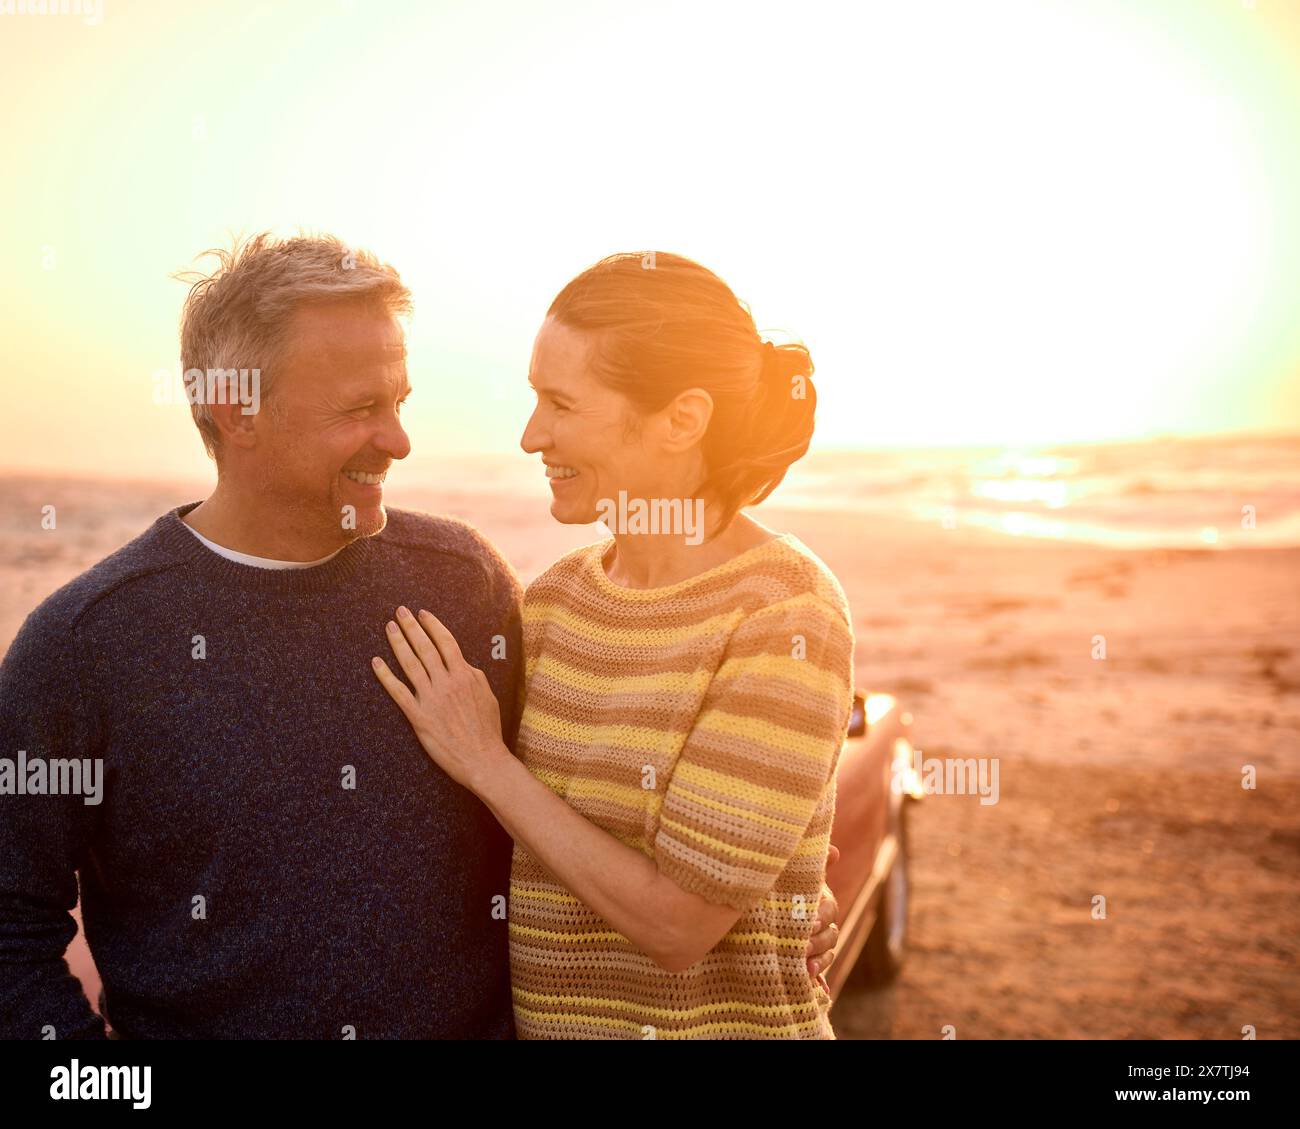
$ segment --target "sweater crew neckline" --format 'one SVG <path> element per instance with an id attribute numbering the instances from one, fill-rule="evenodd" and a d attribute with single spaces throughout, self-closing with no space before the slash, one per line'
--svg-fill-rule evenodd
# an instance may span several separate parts
<path id="1" fill-rule="evenodd" d="M 349 543 L 327 560 L 307 568 L 269 569 L 229 559 L 208 548 L 182 519 L 187 514 L 200 505 L 200 500 L 174 508 L 157 520 L 155 530 L 159 541 L 215 583 L 270 593 L 292 594 L 329 591 L 347 580 L 373 555 L 372 537 L 361 537 Z"/>
<path id="2" fill-rule="evenodd" d="M 604 566 L 604 558 L 614 541 L 612 537 L 588 547 L 587 568 L 600 591 L 619 600 L 634 601 L 651 601 L 679 595 L 702 583 L 708 582 L 750 565 L 755 559 L 786 548 L 798 548 L 799 542 L 793 534 L 785 532 L 742 551 L 722 563 L 673 584 L 648 588 L 632 588 L 617 583 L 608 576 Z"/>

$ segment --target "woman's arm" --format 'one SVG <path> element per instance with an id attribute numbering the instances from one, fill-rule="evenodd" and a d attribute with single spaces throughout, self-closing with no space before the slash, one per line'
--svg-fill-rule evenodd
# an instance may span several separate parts
<path id="1" fill-rule="evenodd" d="M 667 971 L 681 971 L 700 960 L 724 937 L 741 915 L 737 909 L 708 902 L 660 874 L 654 861 L 584 818 L 516 759 L 501 739 L 498 707 L 484 673 L 466 663 L 452 634 L 432 614 L 421 610 L 418 621 L 406 608 L 398 608 L 397 622 L 388 624 L 388 640 L 415 693 L 397 678 L 381 659 L 373 660 L 377 676 L 408 718 L 426 751 L 452 778 L 475 793 L 486 804 L 509 834 L 590 908 Z"/>
<path id="2" fill-rule="evenodd" d="M 512 755 L 501 739 L 499 710 L 485 674 L 466 663 L 453 636 L 437 618 L 422 610 L 417 621 L 404 606 L 388 626 L 388 640 L 415 694 L 377 657 L 372 662 L 378 678 L 409 720 L 429 756 L 456 781 L 477 794 L 516 842 L 521 844 L 566 887 L 665 970 L 680 972 L 700 960 L 726 935 L 744 911 L 689 892 L 660 871 L 655 861 L 588 821 L 535 776 Z M 820 902 L 807 953 L 810 974 L 820 975 L 832 962 L 838 930 L 834 923 L 838 910 L 832 895 Z"/>
<path id="3" fill-rule="evenodd" d="M 699 961 L 720 942 L 742 914 L 729 906 L 715 904 L 684 890 L 659 872 L 655 861 L 591 823 L 504 749 L 505 757 L 484 758 L 483 767 L 465 784 L 481 798 L 518 844 L 524 846 L 559 882 L 579 896 L 586 905 L 668 972 L 682 971 Z"/>

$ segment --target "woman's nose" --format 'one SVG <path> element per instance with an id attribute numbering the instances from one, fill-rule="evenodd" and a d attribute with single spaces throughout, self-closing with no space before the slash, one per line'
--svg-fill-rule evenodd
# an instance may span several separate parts
<path id="1" fill-rule="evenodd" d="M 534 453 L 544 449 L 544 436 L 537 419 L 537 411 L 535 410 L 526 425 L 520 440 L 520 446 L 527 453 Z"/>

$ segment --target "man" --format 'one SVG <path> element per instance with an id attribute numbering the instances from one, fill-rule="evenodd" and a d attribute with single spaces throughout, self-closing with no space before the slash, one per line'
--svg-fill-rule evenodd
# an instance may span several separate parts
<path id="1" fill-rule="evenodd" d="M 115 1033 L 126 1038 L 509 1038 L 513 1034 L 506 935 L 510 840 L 482 804 L 433 765 L 372 674 L 370 658 L 383 652 L 385 624 L 399 605 L 429 609 L 454 633 L 467 660 L 486 672 L 501 708 L 503 734 L 513 743 L 521 688 L 520 585 L 501 555 L 466 522 L 384 508 L 383 477 L 411 448 L 399 416 L 409 389 L 401 324 L 411 297 L 392 268 L 329 237 L 276 241 L 262 235 L 221 258 L 220 269 L 195 283 L 185 306 L 180 345 L 197 424 L 219 475 L 211 497 L 166 513 L 144 534 L 51 596 L 28 618 L 0 668 L 0 756 L 29 767 L 68 759 L 103 768 L 103 799 L 0 785 L 0 1036 L 94 1038 L 106 1033 L 64 961 L 79 884 L 86 936 L 104 983 L 102 1005 Z"/>

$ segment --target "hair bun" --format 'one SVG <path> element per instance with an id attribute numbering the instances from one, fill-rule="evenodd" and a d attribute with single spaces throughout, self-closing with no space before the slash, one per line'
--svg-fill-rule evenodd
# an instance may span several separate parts
<path id="1" fill-rule="evenodd" d="M 760 347 L 760 363 L 759 382 L 764 385 L 773 385 L 778 382 L 784 383 L 781 373 L 781 366 L 776 361 L 778 354 L 775 345 L 770 341 L 763 341 Z"/>

